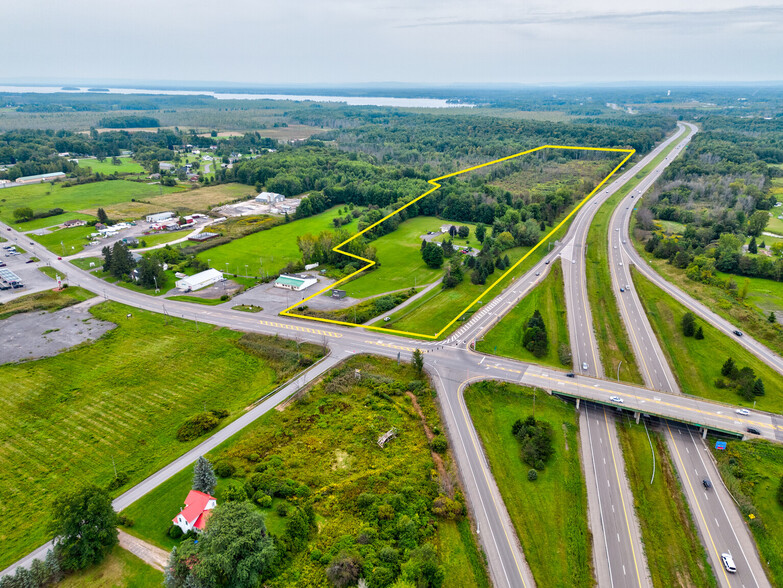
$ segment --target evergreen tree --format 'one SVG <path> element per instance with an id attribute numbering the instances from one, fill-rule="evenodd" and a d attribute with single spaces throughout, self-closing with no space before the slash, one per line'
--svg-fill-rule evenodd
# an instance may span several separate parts
<path id="1" fill-rule="evenodd" d="M 691 312 L 686 312 L 682 319 L 682 329 L 683 333 L 686 337 L 690 337 L 694 336 L 695 332 L 695 317 Z"/>
<path id="2" fill-rule="evenodd" d="M 99 222 L 104 224 L 108 224 L 109 223 L 109 219 L 107 214 L 103 208 L 98 208 L 97 213 L 97 217 Z"/>
<path id="3" fill-rule="evenodd" d="M 423 356 L 422 352 L 417 348 L 412 355 L 412 364 L 417 373 L 417 374 L 421 375 L 423 368 Z"/>
<path id="4" fill-rule="evenodd" d="M 510 260 L 508 255 L 506 254 L 503 259 L 505 268 L 509 268 L 511 265 Z"/>
<path id="5" fill-rule="evenodd" d="M 765 387 L 762 379 L 759 378 L 754 381 L 753 394 L 756 396 L 763 396 L 765 393 Z"/>
<path id="6" fill-rule="evenodd" d="M 50 581 L 54 583 L 60 582 L 63 578 L 63 573 L 61 568 L 59 556 L 55 550 L 49 549 L 46 554 L 45 559 L 45 563 Z"/>
<path id="7" fill-rule="evenodd" d="M 537 308 L 531 317 L 528 321 L 523 336 L 523 346 L 537 357 L 542 357 L 546 355 L 548 344 L 548 339 L 545 325 L 542 316 Z"/>
<path id="8" fill-rule="evenodd" d="M 476 239 L 480 242 L 478 243 L 483 243 L 486 233 L 486 228 L 483 223 L 479 223 L 475 229 L 475 233 Z"/>
<path id="9" fill-rule="evenodd" d="M 135 266 L 136 264 L 130 251 L 126 244 L 121 241 L 117 241 L 113 246 L 111 256 L 111 273 L 116 277 L 122 277 L 128 275 Z"/>
<path id="10" fill-rule="evenodd" d="M 442 266 L 444 257 L 442 247 L 439 246 L 432 243 L 427 243 L 427 244 L 422 251 L 422 257 L 425 262 L 430 268 L 437 269 Z"/>
<path id="11" fill-rule="evenodd" d="M 768 320 L 769 323 L 775 323 L 776 321 L 775 311 L 770 311 L 770 313 L 767 320 Z"/>
<path id="12" fill-rule="evenodd" d="M 703 331 L 701 326 L 699 326 L 696 331 L 694 337 L 697 340 L 703 340 L 704 336 Z"/>
<path id="13" fill-rule="evenodd" d="M 111 273 L 112 269 L 112 252 L 110 246 L 104 246 L 102 250 L 103 260 L 103 271 Z"/>
<path id="14" fill-rule="evenodd" d="M 144 257 L 138 262 L 139 276 L 139 284 L 147 288 L 152 288 L 163 283 L 163 267 L 157 259 L 150 257 Z"/>
<path id="15" fill-rule="evenodd" d="M 733 379 L 736 375 L 738 371 L 735 363 L 733 359 L 730 357 L 722 364 L 721 373 L 724 377 L 729 377 Z"/>
<path id="16" fill-rule="evenodd" d="M 217 480 L 213 470 L 212 463 L 201 455 L 194 465 L 194 473 L 192 485 L 192 489 L 200 491 L 211 495 L 214 491 L 217 483 Z"/>
<path id="17" fill-rule="evenodd" d="M 758 250 L 758 249 L 755 236 L 752 236 L 748 245 L 748 252 L 752 254 L 756 254 Z"/>

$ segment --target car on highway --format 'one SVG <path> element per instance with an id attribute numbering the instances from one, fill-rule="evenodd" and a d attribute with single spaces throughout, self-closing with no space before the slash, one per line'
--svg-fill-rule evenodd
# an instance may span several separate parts
<path id="1" fill-rule="evenodd" d="M 621 260 L 619 263 L 619 266 L 623 266 L 623 262 Z"/>
<path id="2" fill-rule="evenodd" d="M 587 362 L 583 362 L 582 364 L 582 368 L 583 370 L 587 370 L 588 369 L 588 365 Z"/>
<path id="3" fill-rule="evenodd" d="M 747 427 L 747 432 L 756 435 L 760 435 L 761 433 L 759 430 L 754 427 Z"/>
<path id="4" fill-rule="evenodd" d="M 540 276 L 540 271 L 537 271 L 535 275 L 538 276 Z"/>
<path id="5" fill-rule="evenodd" d="M 546 260 L 545 263 L 546 264 L 548 265 L 550 262 L 550 260 Z"/>
<path id="6" fill-rule="evenodd" d="M 711 481 L 708 479 L 703 479 L 702 483 L 704 488 L 706 489 L 710 489 L 712 486 Z"/>
<path id="7" fill-rule="evenodd" d="M 751 413 L 746 409 L 737 409 L 735 412 L 740 415 L 747 416 Z"/>
<path id="8" fill-rule="evenodd" d="M 575 374 L 572 372 L 570 372 L 566 374 L 566 377 L 573 378 L 575 377 Z"/>
<path id="9" fill-rule="evenodd" d="M 30 259 L 25 262 L 26 263 L 32 263 L 36 262 L 32 259 Z"/>
<path id="10" fill-rule="evenodd" d="M 721 553 L 721 559 L 723 564 L 726 570 L 731 573 L 736 573 L 736 569 L 732 555 L 729 553 Z"/>
<path id="11" fill-rule="evenodd" d="M 743 333 L 742 332 L 738 330 L 734 330 L 733 333 L 734 334 L 739 337 L 742 337 L 743 335 Z"/>
<path id="12" fill-rule="evenodd" d="M 610 396 L 610 401 L 617 403 L 622 403 L 624 402 L 623 399 L 617 396 Z"/>
<path id="13" fill-rule="evenodd" d="M 621 285 L 620 290 L 621 293 L 625 291 L 624 286 L 623 288 Z"/>

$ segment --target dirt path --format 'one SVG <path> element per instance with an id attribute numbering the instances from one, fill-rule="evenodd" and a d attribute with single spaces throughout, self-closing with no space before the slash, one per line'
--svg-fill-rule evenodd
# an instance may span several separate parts
<path id="1" fill-rule="evenodd" d="M 119 546 L 138 557 L 149 565 L 163 572 L 169 560 L 169 553 L 162 549 L 146 542 L 119 529 L 118 528 L 119 538 Z"/>
<path id="2" fill-rule="evenodd" d="M 450 498 L 453 498 L 453 485 L 450 481 L 451 479 L 448 475 L 441 456 L 437 453 L 431 450 L 431 455 L 439 475 L 441 481 L 441 485 L 448 493 Z M 420 418 L 427 439 L 431 442 L 435 436 L 430 429 L 428 425 L 415 395 L 411 392 L 407 392 L 408 397 L 410 398 L 413 406 Z"/>

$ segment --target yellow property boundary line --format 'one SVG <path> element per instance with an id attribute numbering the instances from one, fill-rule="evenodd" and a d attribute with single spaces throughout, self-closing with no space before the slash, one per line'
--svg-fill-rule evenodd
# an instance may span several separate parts
<path id="1" fill-rule="evenodd" d="M 280 312 L 280 315 L 285 316 L 367 329 L 387 333 L 392 333 L 434 340 L 451 327 L 454 323 L 516 268 L 539 247 L 543 244 L 571 218 L 590 198 L 600 190 L 603 186 L 634 153 L 635 149 L 583 147 L 556 145 L 544 145 L 462 170 L 428 180 L 433 187 L 414 199 L 336 246 L 331 250 L 367 263 L 363 267 L 343 278 Z M 349 280 L 358 274 L 373 266 L 377 262 L 344 251 L 340 248 L 440 188 L 439 181 L 545 149 L 557 149 L 580 150 L 627 153 L 620 163 L 555 227 L 528 252 L 505 272 L 436 334 L 432 335 L 357 324 L 348 322 L 297 314 L 290 311 L 294 308 L 319 295 Z"/>

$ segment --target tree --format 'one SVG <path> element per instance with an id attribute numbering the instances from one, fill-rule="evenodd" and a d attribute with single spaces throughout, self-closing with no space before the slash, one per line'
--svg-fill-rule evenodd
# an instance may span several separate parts
<path id="1" fill-rule="evenodd" d="M 733 358 L 729 357 L 722 366 L 721 370 L 721 374 L 726 377 L 729 377 L 733 379 L 738 371 L 735 363 Z"/>
<path id="2" fill-rule="evenodd" d="M 704 336 L 703 331 L 701 326 L 699 326 L 696 330 L 694 337 L 697 340 L 703 340 Z"/>
<path id="3" fill-rule="evenodd" d="M 13 214 L 16 222 L 23 222 L 28 221 L 33 218 L 34 212 L 30 207 L 21 207 L 14 210 Z"/>
<path id="4" fill-rule="evenodd" d="M 783 505 L 783 477 L 782 475 L 780 481 L 779 486 L 777 492 L 777 500 L 782 507 Z"/>
<path id="5" fill-rule="evenodd" d="M 755 380 L 753 388 L 753 394 L 756 396 L 763 396 L 765 393 L 765 387 L 762 379 L 759 378 Z"/>
<path id="6" fill-rule="evenodd" d="M 770 313 L 767 320 L 771 323 L 775 323 L 776 321 L 776 316 L 774 311 L 770 311 Z"/>
<path id="7" fill-rule="evenodd" d="M 55 536 L 55 542 L 61 556 L 62 567 L 67 570 L 78 570 L 101 562 L 118 542 L 117 515 L 112 506 L 111 499 L 106 491 L 96 486 L 88 486 L 60 495 L 53 503 L 53 513 L 50 529 Z"/>
<path id="8" fill-rule="evenodd" d="M 537 357 L 542 357 L 546 354 L 548 346 L 548 339 L 545 325 L 539 310 L 537 308 L 531 317 L 528 321 L 523 336 L 523 346 Z"/>
<path id="9" fill-rule="evenodd" d="M 738 296 L 740 300 L 744 300 L 747 296 L 749 291 L 749 287 L 750 283 L 748 278 L 744 278 L 743 284 L 738 294 Z"/>
<path id="10" fill-rule="evenodd" d="M 409 581 L 414 582 L 417 587 L 426 588 L 440 588 L 444 582 L 445 572 L 439 562 L 437 552 L 431 543 L 427 543 L 413 550 L 408 561 L 402 565 L 402 574 L 403 578 Z"/>
<path id="11" fill-rule="evenodd" d="M 107 214 L 103 208 L 98 208 L 97 213 L 97 217 L 99 222 L 105 224 L 109 223 L 109 218 Z"/>
<path id="12" fill-rule="evenodd" d="M 417 373 L 417 374 L 421 375 L 423 368 L 423 356 L 422 352 L 417 348 L 412 355 L 412 364 Z"/>
<path id="13" fill-rule="evenodd" d="M 194 473 L 192 485 L 192 489 L 209 494 L 213 493 L 216 487 L 217 481 L 211 462 L 202 456 L 200 456 L 194 466 Z"/>
<path id="14" fill-rule="evenodd" d="M 138 263 L 139 274 L 138 281 L 140 285 L 147 288 L 151 288 L 163 283 L 163 268 L 160 262 L 155 258 L 148 256 L 144 256 Z"/>
<path id="15" fill-rule="evenodd" d="M 684 336 L 689 337 L 694 336 L 695 332 L 695 316 L 690 312 L 686 312 L 683 316 L 681 323 Z"/>
<path id="16" fill-rule="evenodd" d="M 523 462 L 537 469 L 542 469 L 544 464 L 554 454 L 553 437 L 553 431 L 548 422 L 538 421 L 532 416 L 528 416 L 524 421 L 518 419 L 512 426 L 512 434 L 519 440 L 521 447 L 521 457 Z"/>
<path id="17" fill-rule="evenodd" d="M 755 236 L 752 236 L 748 245 L 748 252 L 752 254 L 756 254 L 758 250 L 758 246 L 757 245 Z"/>
<path id="18" fill-rule="evenodd" d="M 46 566 L 50 581 L 54 583 L 60 582 L 63 578 L 63 573 L 61 567 L 60 558 L 58 554 L 55 550 L 49 549 L 46 554 L 44 562 Z"/>
<path id="19" fill-rule="evenodd" d="M 337 588 L 343 588 L 349 586 L 355 585 L 358 581 L 362 571 L 362 566 L 357 556 L 345 552 L 341 552 L 332 560 L 326 571 L 326 575 L 330 582 Z"/>
<path id="20" fill-rule="evenodd" d="M 458 231 L 456 226 L 455 225 L 451 225 L 449 228 L 449 234 L 452 239 L 456 236 Z"/>
<path id="21" fill-rule="evenodd" d="M 112 262 L 112 252 L 110 246 L 104 246 L 102 250 L 103 260 L 103 271 L 107 272 L 111 272 Z"/>
<path id="22" fill-rule="evenodd" d="M 459 237 L 463 239 L 467 239 L 469 236 L 470 230 L 468 226 L 459 226 L 458 233 Z"/>
<path id="23" fill-rule="evenodd" d="M 422 251 L 422 258 L 429 268 L 437 269 L 442 266 L 444 257 L 442 248 L 441 247 L 430 242 L 426 245 Z"/>
<path id="24" fill-rule="evenodd" d="M 747 234 L 754 236 L 760 236 L 766 227 L 770 217 L 770 215 L 767 211 L 761 210 L 757 210 L 747 219 Z"/>
<path id="25" fill-rule="evenodd" d="M 121 241 L 118 241 L 113 245 L 111 253 L 111 260 L 110 271 L 113 276 L 118 277 L 127 276 L 136 265 L 132 254 L 126 244 Z"/>
<path id="26" fill-rule="evenodd" d="M 483 243 L 486 233 L 486 228 L 483 223 L 479 223 L 475 229 L 475 236 L 479 243 Z"/>

